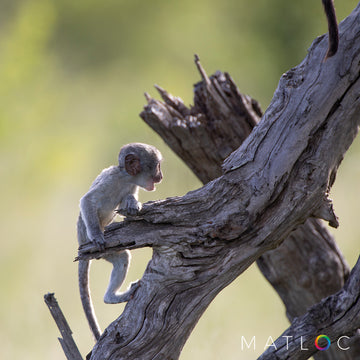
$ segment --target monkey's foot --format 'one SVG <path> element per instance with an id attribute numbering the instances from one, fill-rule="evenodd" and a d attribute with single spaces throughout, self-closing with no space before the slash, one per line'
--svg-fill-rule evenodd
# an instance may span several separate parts
<path id="1" fill-rule="evenodd" d="M 104 302 L 107 304 L 114 304 L 126 302 L 133 298 L 134 295 L 137 290 L 141 285 L 140 279 L 135 282 L 132 282 L 129 288 L 129 289 L 124 292 L 119 294 L 107 292 L 104 296 Z"/>

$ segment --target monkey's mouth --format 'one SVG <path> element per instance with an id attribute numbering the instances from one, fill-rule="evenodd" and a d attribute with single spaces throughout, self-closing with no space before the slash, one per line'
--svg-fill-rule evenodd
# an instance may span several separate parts
<path id="1" fill-rule="evenodd" d="M 150 184 L 149 182 L 145 188 L 147 191 L 154 191 L 155 189 L 155 184 L 154 182 L 150 182 Z"/>

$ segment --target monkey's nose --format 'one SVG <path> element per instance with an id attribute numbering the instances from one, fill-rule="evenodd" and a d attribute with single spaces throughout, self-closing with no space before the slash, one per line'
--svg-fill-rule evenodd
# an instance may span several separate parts
<path id="1" fill-rule="evenodd" d="M 160 183 L 161 182 L 163 177 L 162 173 L 161 173 L 157 176 L 156 181 L 156 183 Z"/>

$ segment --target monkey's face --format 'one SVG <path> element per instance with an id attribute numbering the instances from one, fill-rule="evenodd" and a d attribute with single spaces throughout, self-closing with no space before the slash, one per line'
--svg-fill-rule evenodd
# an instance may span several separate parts
<path id="1" fill-rule="evenodd" d="M 154 191 L 155 189 L 155 185 L 156 183 L 160 183 L 162 181 L 163 175 L 161 169 L 160 162 L 158 162 L 154 170 L 154 172 L 150 179 L 148 179 L 148 182 L 146 187 L 144 188 L 148 191 Z"/>
<path id="2" fill-rule="evenodd" d="M 128 174 L 132 176 L 132 182 L 142 188 L 148 191 L 155 191 L 155 184 L 160 183 L 163 177 L 160 163 L 161 159 L 146 159 L 146 160 L 135 157 L 130 165 L 128 163 L 126 166 L 126 170 Z"/>
<path id="3" fill-rule="evenodd" d="M 121 166 L 123 157 L 125 171 L 131 176 L 131 182 L 148 191 L 155 191 L 155 183 L 160 183 L 163 177 L 160 166 L 162 159 L 161 153 L 155 148 L 149 145 L 143 144 L 136 143 L 127 145 L 121 151 L 119 157 L 119 165 Z M 123 151 L 125 151 L 131 145 L 131 152 L 123 156 Z"/>
<path id="4" fill-rule="evenodd" d="M 161 170 L 160 163 L 159 161 L 156 165 L 151 168 L 153 169 L 147 168 L 149 169 L 144 169 L 142 174 L 143 176 L 141 183 L 137 184 L 148 191 L 154 191 L 155 189 L 155 185 L 156 183 L 160 183 L 162 180 L 163 176 Z"/>

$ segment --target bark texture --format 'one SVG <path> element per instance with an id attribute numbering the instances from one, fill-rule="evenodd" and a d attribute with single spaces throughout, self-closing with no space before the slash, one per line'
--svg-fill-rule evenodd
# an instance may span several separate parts
<path id="1" fill-rule="evenodd" d="M 258 360 L 297 359 L 295 360 L 307 359 L 317 351 L 314 340 L 319 334 L 319 328 L 322 334 L 326 334 L 329 337 L 331 342 L 339 349 L 339 353 L 348 353 L 346 349 L 350 346 L 359 348 L 359 344 L 349 344 L 348 340 L 360 326 L 360 258 L 359 258 L 344 288 L 334 295 L 328 297 L 313 307 L 303 316 L 295 319 L 290 327 L 275 341 L 274 346 L 270 347 L 265 353 L 260 356 Z M 348 358 L 353 360 L 360 359 L 359 354 Z M 327 342 L 325 342 L 321 347 L 326 347 Z"/>
<path id="2" fill-rule="evenodd" d="M 248 96 L 241 94 L 229 75 L 218 72 L 209 78 L 196 57 L 195 61 L 203 80 L 194 86 L 194 106 L 188 109 L 179 98 L 173 96 L 157 86 L 163 102 L 147 97 L 148 103 L 141 115 L 145 122 L 155 130 L 186 164 L 190 167 L 204 184 L 221 175 L 221 165 L 224 159 L 244 141 L 256 124 L 260 121 L 261 111 L 259 104 Z M 296 229 L 278 248 L 267 252 L 257 260 L 259 268 L 278 293 L 284 303 L 289 320 L 304 314 L 308 308 L 341 289 L 349 273 L 349 269 L 331 234 L 319 219 L 310 218 Z M 353 359 L 355 355 L 360 354 L 360 350 L 352 346 L 346 353 L 333 344 L 329 350 L 315 354 L 315 360 L 339 360 Z"/>
<path id="3" fill-rule="evenodd" d="M 111 226 L 105 234 L 108 245 L 104 252 L 99 253 L 91 243 L 80 248 L 80 258 L 96 258 L 121 249 L 148 246 L 153 247 L 153 256 L 141 281 L 141 286 L 126 306 L 122 315 L 107 328 L 92 352 L 91 359 L 177 359 L 185 342 L 199 318 L 216 295 L 268 250 L 276 248 L 293 230 L 311 216 L 323 218 L 336 227 L 337 221 L 328 194 L 340 162 L 355 136 L 359 127 L 360 93 L 360 29 L 358 8 L 340 25 L 341 43 L 339 54 L 323 63 L 322 59 L 326 50 L 327 41 L 323 38 L 317 39 L 303 62 L 282 77 L 271 104 L 260 122 L 246 139 L 242 146 L 228 157 L 223 166 L 224 174 L 202 187 L 183 196 L 145 204 L 139 216 Z M 344 329 L 334 327 L 333 336 Z M 249 101 L 255 112 L 257 107 Z M 344 307 L 351 305 L 344 301 Z"/>

